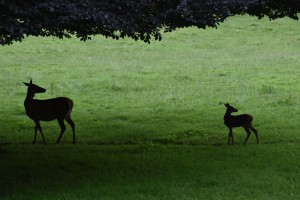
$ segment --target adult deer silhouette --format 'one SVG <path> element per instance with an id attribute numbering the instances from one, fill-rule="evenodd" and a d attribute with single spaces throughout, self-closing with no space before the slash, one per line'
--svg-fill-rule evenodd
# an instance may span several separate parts
<path id="1" fill-rule="evenodd" d="M 257 143 L 258 144 L 259 142 L 257 130 L 254 128 L 252 124 L 253 118 L 252 116 L 248 114 L 236 115 L 237 116 L 231 115 L 231 113 L 236 112 L 238 112 L 238 110 L 232 106 L 227 103 L 225 104 L 224 104 L 227 108 L 224 117 L 224 124 L 229 128 L 228 143 L 229 145 L 230 143 L 230 138 L 232 142 L 232 144 L 234 144 L 233 133 L 232 129 L 235 127 L 243 127 L 245 130 L 247 134 L 247 136 L 244 142 L 245 145 L 247 141 L 248 140 L 250 135 L 251 135 L 251 130 L 253 131 L 256 137 Z"/>
<path id="2" fill-rule="evenodd" d="M 65 119 L 69 123 L 72 128 L 73 134 L 73 143 L 76 144 L 75 137 L 75 125 L 71 118 L 71 114 L 73 106 L 73 101 L 66 97 L 61 97 L 49 99 L 41 100 L 34 99 L 35 93 L 45 93 L 47 90 L 32 83 L 32 80 L 30 80 L 30 83 L 22 83 L 28 87 L 27 94 L 24 104 L 27 116 L 35 122 L 35 133 L 34 137 L 33 144 L 36 143 L 37 130 L 39 130 L 42 136 L 44 144 L 47 144 L 39 121 L 51 121 L 57 119 L 61 129 L 61 132 L 56 142 L 58 144 L 66 129 L 64 122 Z"/>

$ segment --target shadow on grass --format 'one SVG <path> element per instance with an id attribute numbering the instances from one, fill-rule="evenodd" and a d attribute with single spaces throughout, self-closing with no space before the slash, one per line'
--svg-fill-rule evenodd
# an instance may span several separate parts
<path id="1" fill-rule="evenodd" d="M 73 145 L 64 143 L 60 145 L 48 144 L 24 144 L 2 143 L 0 148 L 3 153 L 0 154 L 0 199 L 96 199 L 101 197 L 110 199 L 139 198 L 134 194 L 140 194 L 146 196 L 155 196 L 151 199 L 169 199 L 166 195 L 174 195 L 178 200 L 188 196 L 196 198 L 202 188 L 207 188 L 203 191 L 210 195 L 222 188 L 226 188 L 220 192 L 226 196 L 230 186 L 241 187 L 248 183 L 249 178 L 257 184 L 258 179 L 262 181 L 256 188 L 260 189 L 265 184 L 273 182 L 279 178 L 286 180 L 294 176 L 291 172 L 296 172 L 298 160 L 291 157 L 296 157 L 298 151 L 294 151 L 295 147 L 299 149 L 298 144 L 259 145 L 253 144 L 229 146 L 224 144 L 189 145 L 175 142 L 174 143 L 157 140 L 156 143 L 134 144 L 133 142 L 123 143 L 88 142 L 88 144 L 81 144 Z M 277 171 L 289 172 L 278 177 L 269 176 L 270 172 L 275 175 Z M 292 183 L 292 181 L 281 184 L 284 186 Z M 259 167 L 260 171 L 252 170 Z M 264 179 L 259 177 L 265 174 Z M 269 190 L 274 192 L 274 187 Z M 213 182 L 213 186 L 208 185 Z"/>
<path id="2" fill-rule="evenodd" d="M 139 188 L 143 185 L 146 187 L 156 188 L 165 181 L 172 181 L 178 171 L 187 170 L 190 166 L 190 162 L 186 163 L 186 158 L 184 158 L 187 152 L 186 147 L 178 156 L 178 149 L 166 148 L 162 145 L 89 145 L 73 145 L 69 144 L 57 145 L 52 144 L 50 145 L 38 144 L 34 145 L 16 144 L 10 144 L 3 147 L 6 152 L 0 155 L 1 162 L 0 171 L 0 197 L 10 199 L 30 199 L 47 198 L 45 199 L 57 198 L 61 199 L 58 194 L 67 194 L 74 198 L 79 195 L 86 195 L 84 194 L 78 194 L 78 191 L 96 194 L 101 194 L 101 196 L 113 196 L 118 194 L 109 194 L 115 192 L 124 193 L 123 188 L 127 186 L 130 191 L 132 186 Z M 188 157 L 193 157 L 197 154 L 193 154 Z"/>

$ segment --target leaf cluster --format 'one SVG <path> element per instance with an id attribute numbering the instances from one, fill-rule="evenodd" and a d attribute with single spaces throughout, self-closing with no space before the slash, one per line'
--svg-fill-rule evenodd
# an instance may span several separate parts
<path id="1" fill-rule="evenodd" d="M 0 43 L 3 45 L 12 44 L 13 41 L 21 41 L 26 36 L 54 36 L 60 38 L 69 38 L 74 35 L 84 41 L 91 38 L 94 35 L 102 35 L 110 38 L 117 39 L 126 37 L 150 43 L 151 39 L 162 40 L 161 31 L 172 31 L 178 28 L 193 26 L 204 29 L 207 27 L 216 27 L 228 17 L 233 15 L 248 14 L 260 18 L 267 16 L 271 19 L 275 19 L 287 16 L 293 19 L 298 19 L 297 14 L 300 9 L 300 1 L 296 0 L 275 1 L 273 0 L 124 0 L 36 0 L 0 0 Z"/>

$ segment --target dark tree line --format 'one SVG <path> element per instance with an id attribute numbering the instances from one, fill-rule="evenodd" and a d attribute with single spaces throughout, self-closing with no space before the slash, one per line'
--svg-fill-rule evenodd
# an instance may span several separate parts
<path id="1" fill-rule="evenodd" d="M 300 9 L 300 0 L 0 0 L 0 43 L 3 45 L 12 44 L 13 41 L 21 41 L 26 36 L 55 36 L 59 38 L 68 38 L 74 35 L 84 41 L 90 38 L 90 36 L 100 34 L 115 39 L 129 37 L 135 40 L 142 40 L 147 43 L 152 39 L 161 40 L 161 31 L 172 31 L 178 28 L 193 26 L 200 28 L 212 27 L 216 27 L 228 17 L 233 15 L 246 14 L 260 18 L 266 16 L 272 19 L 282 18 L 286 16 L 298 20 L 297 14 Z"/>

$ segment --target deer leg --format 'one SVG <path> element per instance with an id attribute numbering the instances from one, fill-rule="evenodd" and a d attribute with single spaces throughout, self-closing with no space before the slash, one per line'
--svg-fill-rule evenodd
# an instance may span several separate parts
<path id="1" fill-rule="evenodd" d="M 231 135 L 232 143 L 234 146 L 234 141 L 233 132 L 231 128 Z"/>
<path id="2" fill-rule="evenodd" d="M 63 134 L 66 129 L 66 127 L 63 121 L 63 119 L 58 119 L 58 122 L 60 126 L 61 130 L 61 132 L 57 140 L 56 144 L 58 144 Z"/>
<path id="3" fill-rule="evenodd" d="M 38 121 L 35 121 L 36 126 L 35 127 L 35 134 L 33 143 L 37 142 L 36 141 L 37 129 L 39 130 L 43 139 L 44 144 L 46 144 L 46 141 L 43 133 L 42 130 L 40 123 L 40 121 L 36 120 Z"/>
<path id="4" fill-rule="evenodd" d="M 41 133 L 43 140 L 44 144 L 46 144 L 46 141 L 44 135 L 42 131 L 42 129 L 40 125 L 40 123 L 38 123 L 38 128 Z"/>
<path id="5" fill-rule="evenodd" d="M 247 136 L 244 142 L 244 146 L 245 145 L 251 134 L 250 130 L 249 129 L 249 128 L 244 127 L 245 131 L 247 132 Z"/>
<path id="6" fill-rule="evenodd" d="M 35 130 L 34 139 L 32 143 L 35 144 L 36 143 L 36 139 L 38 126 L 37 122 L 35 122 Z"/>
<path id="7" fill-rule="evenodd" d="M 257 143 L 258 144 L 259 144 L 259 140 L 257 131 L 252 125 L 250 128 L 254 133 L 256 137 Z"/>
<path id="8" fill-rule="evenodd" d="M 232 129 L 229 129 L 228 140 L 228 144 L 230 144 L 230 137 L 233 145 L 234 143 L 233 134 Z"/>
<path id="9" fill-rule="evenodd" d="M 228 146 L 230 143 L 230 136 L 231 138 L 230 133 L 229 131 L 228 138 Z"/>
<path id="10" fill-rule="evenodd" d="M 75 125 L 73 121 L 72 120 L 70 115 L 67 115 L 65 118 L 66 121 L 68 122 L 72 129 L 73 133 L 73 144 L 77 143 L 76 142 L 75 135 Z"/>

